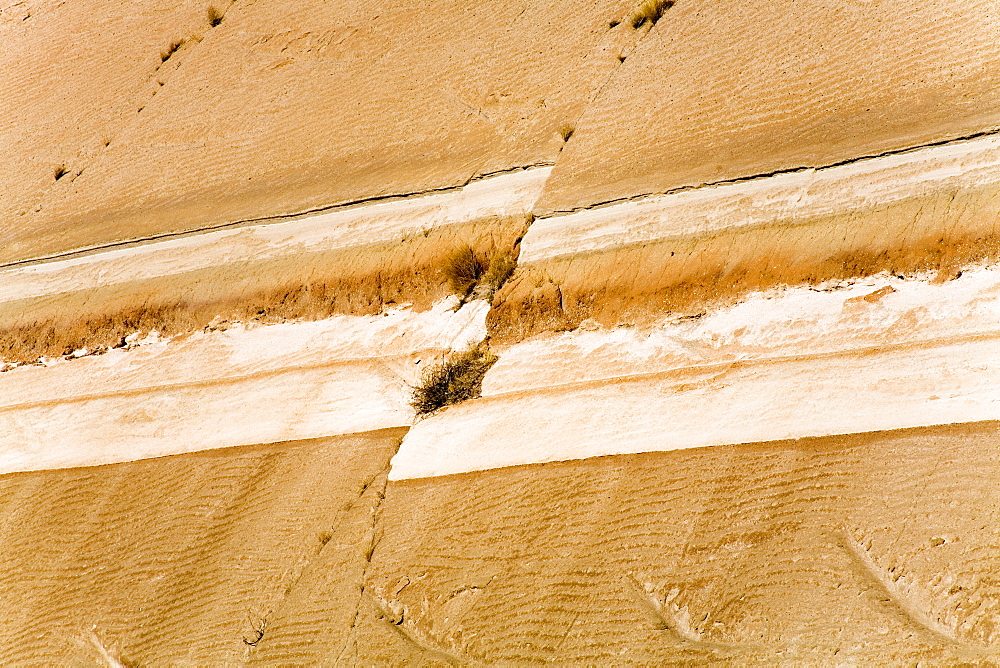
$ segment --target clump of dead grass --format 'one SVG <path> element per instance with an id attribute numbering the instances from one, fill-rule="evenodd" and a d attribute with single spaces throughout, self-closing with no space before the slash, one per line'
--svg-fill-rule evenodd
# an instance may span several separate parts
<path id="1" fill-rule="evenodd" d="M 207 14 L 208 21 L 211 27 L 215 27 L 221 24 L 224 17 L 222 13 L 214 6 L 210 6 L 208 9 Z"/>
<path id="2" fill-rule="evenodd" d="M 440 364 L 428 370 L 423 376 L 419 385 L 414 388 L 411 405 L 419 415 L 427 415 L 447 406 L 474 398 L 479 396 L 484 375 L 498 358 L 483 346 L 477 346 L 447 358 Z"/>
<path id="3" fill-rule="evenodd" d="M 513 252 L 494 248 L 484 252 L 478 252 L 467 244 L 458 248 L 445 258 L 443 270 L 452 292 L 460 297 L 463 302 L 473 298 L 491 299 L 496 292 L 510 277 L 516 267 L 516 260 L 513 256 Z"/>
<path id="4" fill-rule="evenodd" d="M 675 0 L 644 0 L 631 19 L 633 28 L 637 29 L 648 22 L 653 26 L 660 19 L 667 9 L 671 8 L 675 4 Z"/>

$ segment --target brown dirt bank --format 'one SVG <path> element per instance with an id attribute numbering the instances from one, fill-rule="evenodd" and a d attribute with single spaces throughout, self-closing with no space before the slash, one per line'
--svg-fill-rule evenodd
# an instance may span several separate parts
<path id="1" fill-rule="evenodd" d="M 357 659 L 366 664 L 399 660 L 383 639 L 406 636 L 411 649 L 423 648 L 461 661 L 511 665 L 556 662 L 593 665 L 721 661 L 725 664 L 830 663 L 899 664 L 925 660 L 946 662 L 994 660 L 1000 655 L 1000 544 L 997 529 L 1000 512 L 1000 424 L 993 422 L 659 453 L 617 456 L 390 483 L 382 516 L 382 538 L 367 576 L 368 609 L 358 630 Z M 296 662 L 329 656 L 317 650 L 294 655 Z M 265 646 L 260 656 L 292 661 L 293 654 L 270 654 Z"/>
<path id="2" fill-rule="evenodd" d="M 942 192 L 867 209 L 811 219 L 785 220 L 757 226 L 617 247 L 604 252 L 582 253 L 521 266 L 497 296 L 488 320 L 491 336 L 501 342 L 515 342 L 541 332 L 574 329 L 586 318 L 594 318 L 605 326 L 652 321 L 668 312 L 696 315 L 708 307 L 733 302 L 748 293 L 784 285 L 814 284 L 833 279 L 845 279 L 887 272 L 901 275 L 930 271 L 945 280 L 969 264 L 1000 259 L 1000 197 L 995 187 L 972 191 Z"/>
<path id="3" fill-rule="evenodd" d="M 336 574 L 325 595 L 333 601 L 324 622 L 334 628 L 348 625 L 360 589 L 372 535 L 373 515 L 380 502 L 388 463 L 406 430 L 396 429 L 351 436 L 196 453 L 113 465 L 0 476 L 0 540 L 4 556 L 0 571 L 0 662 L 5 664 L 68 665 L 101 663 L 101 649 L 129 665 L 228 664 L 244 662 L 253 649 L 241 639 L 253 640 L 263 619 L 270 623 L 315 568 Z"/>
<path id="4" fill-rule="evenodd" d="M 117 346 L 127 334 L 156 330 L 167 336 L 201 329 L 216 319 L 232 322 L 277 322 L 294 319 L 318 319 L 337 314 L 372 315 L 391 305 L 410 303 L 419 311 L 451 293 L 447 272 L 448 256 L 467 245 L 481 258 L 497 252 L 515 258 L 519 241 L 530 220 L 523 216 L 485 218 L 471 223 L 433 229 L 396 242 L 331 251 L 306 253 L 264 261 L 242 261 L 180 274 L 10 302 L 0 303 L 0 360 L 27 363 L 44 356 L 60 356 L 81 348 L 95 349 Z"/>

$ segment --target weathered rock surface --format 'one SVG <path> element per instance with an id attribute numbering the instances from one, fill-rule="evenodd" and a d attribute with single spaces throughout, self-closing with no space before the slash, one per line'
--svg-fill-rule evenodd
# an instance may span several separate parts
<path id="1" fill-rule="evenodd" d="M 5 224 L 0 243 L 0 262 L 38 256 L 82 246 L 247 219 L 290 214 L 341 203 L 461 185 L 477 175 L 554 161 L 564 143 L 559 128 L 573 125 L 617 61 L 619 38 L 608 33 L 608 19 L 628 10 L 623 0 L 523 5 L 499 0 L 475 5 L 448 3 L 420 6 L 389 2 L 239 2 L 214 5 L 225 18 L 215 27 L 208 25 L 208 4 L 150 2 L 124 9 L 117 1 L 56 5 L 41 3 L 5 10 L 4 30 L 18 40 L 5 49 L 0 117 L 12 119 L 4 152 L 15 155 L 3 180 L 15 184 L 0 205 Z M 74 178 L 53 179 L 53 170 L 64 163 Z M 171 43 L 184 43 L 161 62 Z M 76 94 L 83 80 L 89 88 L 83 97 Z M 119 32 L 128 36 L 121 46 L 114 38 Z M 26 22 L 15 18 L 34 9 Z M 132 22 L 145 26 L 136 34 Z"/>
<path id="2" fill-rule="evenodd" d="M 915 5 L 904 0 L 812 0 L 796 4 L 680 1 L 664 14 L 586 110 L 539 206 L 540 211 L 570 210 L 617 199 L 807 167 L 821 167 L 849 160 L 997 129 L 1000 124 L 998 69 L 1000 21 L 994 1 L 986 0 L 958 5 L 945 1 Z"/>
<path id="3" fill-rule="evenodd" d="M 809 1 L 774 5 L 701 2 L 450 3 L 48 2 L 0 2 L 0 439 L 0 663 L 28 665 L 455 665 L 719 663 L 728 665 L 991 664 L 999 660 L 1000 411 L 1000 17 L 994 2 Z M 434 377 L 477 398 L 422 414 L 412 391 Z M 468 376 L 455 361 L 466 351 L 488 360 Z"/>

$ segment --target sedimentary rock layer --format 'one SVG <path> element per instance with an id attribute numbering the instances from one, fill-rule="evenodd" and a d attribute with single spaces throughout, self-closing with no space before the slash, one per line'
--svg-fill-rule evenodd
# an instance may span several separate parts
<path id="1" fill-rule="evenodd" d="M 1000 256 L 997 227 L 1000 222 L 1000 145 L 995 135 L 814 170 L 807 170 L 712 187 L 697 188 L 572 214 L 536 219 L 523 241 L 518 272 L 502 294 L 498 308 L 491 315 L 491 331 L 500 339 L 517 340 L 543 330 L 575 328 L 583 319 L 594 318 L 606 325 L 641 321 L 664 311 L 698 313 L 708 304 L 730 301 L 752 291 L 784 284 L 809 283 L 888 272 L 936 271 L 948 278 L 964 264 Z"/>
<path id="2" fill-rule="evenodd" d="M 638 36 L 609 33 L 608 20 L 629 11 L 625 0 L 575 0 L 571 4 L 522 6 L 499 0 L 470 5 L 379 2 L 260 2 L 142 3 L 138 5 L 92 0 L 82 4 L 28 3 L 23 12 L 10 7 L 2 53 L 0 117 L 11 120 L 3 153 L 16 156 L 2 176 L 10 196 L 0 195 L 0 261 L 8 261 L 100 243 L 363 200 L 461 185 L 478 175 L 554 161 L 565 142 L 560 128 L 572 127 L 593 94 L 619 62 L 616 56 Z M 223 18 L 213 26 L 207 14 L 210 5 Z M 61 164 L 68 174 L 55 179 Z"/>
<path id="3" fill-rule="evenodd" d="M 608 457 L 390 483 L 383 512 L 384 537 L 375 553 L 366 590 L 373 619 L 362 626 L 356 646 L 362 663 L 394 661 L 399 651 L 384 640 L 394 630 L 409 639 L 411 648 L 425 648 L 463 662 L 621 664 L 677 662 L 772 665 L 783 662 L 808 664 L 990 661 L 997 659 L 998 544 L 998 422 Z M 528 418 L 520 431 L 510 433 L 504 447 L 538 438 Z M 302 648 L 299 654 L 275 657 L 319 658 L 319 651 Z"/>
<path id="4" fill-rule="evenodd" d="M 108 466 L 0 476 L 0 507 L 4 558 L 0 570 L 0 585 L 3 590 L 0 659 L 6 665 L 56 665 L 237 664 L 247 661 L 257 637 L 293 599 L 297 586 L 318 571 L 336 573 L 335 583 L 323 591 L 327 626 L 340 632 L 350 627 L 372 546 L 374 519 L 383 494 L 386 466 L 399 441 L 401 430 L 386 430 L 368 434 L 183 455 Z"/>
<path id="5" fill-rule="evenodd" d="M 87 661 L 229 663 L 422 662 L 473 663 L 718 661 L 739 664 L 985 660 L 996 657 L 997 539 L 998 425 L 993 422 L 778 442 L 606 457 L 385 484 L 385 467 L 401 435 L 399 431 L 172 456 L 124 464 L 0 476 L 6 558 L 0 571 L 5 593 L 0 655 L 6 663 Z"/>
<path id="6" fill-rule="evenodd" d="M 423 310 L 452 293 L 446 272 L 449 256 L 467 247 L 481 258 L 502 257 L 513 265 L 519 240 L 530 220 L 529 212 L 551 169 L 542 167 L 489 178 L 446 192 L 344 208 L 283 221 L 270 221 L 172 238 L 140 240 L 117 246 L 81 250 L 45 261 L 15 263 L 0 270 L 0 355 L 8 361 L 31 362 L 39 357 L 65 354 L 79 348 L 110 347 L 135 330 L 177 334 L 202 328 L 214 320 L 275 322 L 298 318 L 323 318 L 337 313 L 376 314 L 386 307 L 407 304 Z"/>
<path id="7" fill-rule="evenodd" d="M 729 0 L 424 3 L 248 0 L 60 3 L 25 0 L 0 4 L 0 439 L 0 663 L 57 665 L 568 664 L 959 664 L 1000 660 L 1000 492 L 1000 69 L 1000 19 L 993 1 L 811 0 L 762 6 Z M 430 364 L 474 344 L 500 356 L 481 381 L 481 396 L 418 418 L 409 398 Z"/>
<path id="8" fill-rule="evenodd" d="M 974 134 L 1000 126 L 999 17 L 993 0 L 979 0 L 959 5 L 944 0 L 915 5 L 904 0 L 810 0 L 794 4 L 682 0 L 668 10 L 585 110 L 539 205 L 539 214 L 576 209 L 611 200 L 799 168 L 827 166 L 847 160 Z"/>
<path id="9" fill-rule="evenodd" d="M 690 317 L 670 317 L 653 328 L 622 327 L 607 331 L 591 321 L 583 330 L 539 337 L 505 348 L 482 382 L 482 398 L 450 408 L 415 425 L 393 462 L 392 479 L 440 475 L 512 465 L 622 453 L 652 451 L 1000 419 L 1000 271 L 981 267 L 945 284 L 883 276 L 860 282 L 781 290 L 756 295 L 737 306 Z"/>
<path id="10" fill-rule="evenodd" d="M 478 343 L 485 334 L 486 303 L 477 300 L 454 313 L 451 302 L 420 314 L 399 310 L 369 317 L 340 316 L 327 320 L 196 333 L 182 340 L 164 341 L 43 365 L 21 366 L 3 374 L 0 404 L 0 472 L 46 469 L 120 462 L 191 451 L 337 435 L 410 425 L 415 415 L 409 404 L 411 389 L 426 368 L 450 351 Z"/>

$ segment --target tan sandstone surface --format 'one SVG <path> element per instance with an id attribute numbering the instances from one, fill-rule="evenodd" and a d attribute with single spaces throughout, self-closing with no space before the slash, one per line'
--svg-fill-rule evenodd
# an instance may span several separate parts
<path id="1" fill-rule="evenodd" d="M 620 38 L 608 33 L 608 19 L 626 13 L 629 2 L 610 1 L 556 6 L 540 2 L 522 6 L 501 1 L 472 5 L 446 2 L 414 8 L 394 2 L 236 3 L 217 7 L 225 17 L 215 28 L 208 25 L 204 2 L 191 18 L 170 3 L 130 6 L 127 13 L 118 2 L 41 4 L 28 20 L 16 21 L 17 7 L 3 29 L 18 40 L 4 59 L 0 116 L 10 119 L 5 150 L 22 157 L 8 164 L 15 186 L 0 204 L 0 214 L 17 225 L 4 228 L 0 261 L 23 259 L 94 244 L 247 219 L 289 214 L 363 199 L 458 186 L 479 174 L 553 161 L 563 146 L 560 127 L 573 125 L 591 96 L 617 62 Z M 122 14 L 156 32 L 130 35 L 127 47 L 107 46 L 117 30 L 129 33 L 129 26 L 106 25 L 106 16 Z M 74 178 L 53 179 L 53 170 L 64 162 Z M 69 45 L 79 42 L 98 52 L 96 60 Z M 179 39 L 185 42 L 162 63 L 161 54 Z M 49 40 L 62 40 L 71 57 L 65 59 Z M 90 88 L 80 97 L 72 83 L 83 79 Z M 41 97 L 52 110 L 31 103 Z M 80 116 L 82 128 L 65 121 Z"/>
<path id="2" fill-rule="evenodd" d="M 0 7 L 0 663 L 7 665 L 916 665 L 994 665 L 1000 661 L 1000 74 L 1000 11 L 995 1 L 906 3 L 901 0 L 810 0 L 763 5 L 688 0 L 457 3 L 216 1 L 3 0 Z M 413 398 L 437 371 L 468 400 L 431 411 Z M 460 362 L 472 353 L 486 361 L 465 377 Z"/>
<path id="3" fill-rule="evenodd" d="M 3 661 L 40 663 L 100 662 L 103 652 L 128 662 L 215 664 L 248 661 L 266 664 L 617 663 L 716 661 L 731 664 L 945 661 L 978 663 L 996 657 L 997 615 L 997 424 L 988 423 L 534 465 L 385 485 L 385 470 L 401 431 L 167 457 L 126 464 L 3 476 Z"/>
<path id="4" fill-rule="evenodd" d="M 806 167 L 818 167 L 996 129 L 1000 124 L 1000 97 L 997 93 L 1000 17 L 992 0 L 956 4 L 945 1 L 914 4 L 901 0 L 811 0 L 797 3 L 676 2 L 587 109 L 538 207 L 543 212 L 570 210 L 612 200 Z"/>

